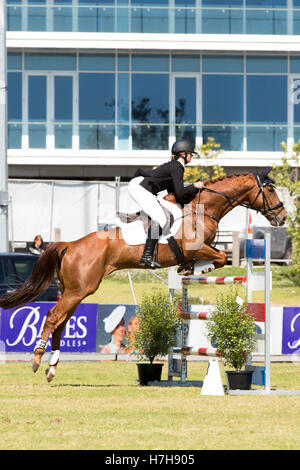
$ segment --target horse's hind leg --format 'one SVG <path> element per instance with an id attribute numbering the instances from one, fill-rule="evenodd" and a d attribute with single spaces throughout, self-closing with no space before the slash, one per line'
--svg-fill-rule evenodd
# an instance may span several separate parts
<path id="1" fill-rule="evenodd" d="M 48 339 L 52 331 L 54 331 L 58 328 L 64 323 L 68 316 L 69 312 L 73 314 L 77 306 L 85 296 L 80 296 L 72 294 L 71 292 L 65 291 L 62 297 L 56 305 L 50 309 L 47 315 L 41 338 L 37 343 L 34 352 L 34 357 L 31 361 L 31 365 L 34 372 L 38 370 L 41 360 L 46 349 Z"/>
<path id="2" fill-rule="evenodd" d="M 61 336 L 64 330 L 67 323 L 74 313 L 76 309 L 75 308 L 69 312 L 66 317 L 64 321 L 53 331 L 52 340 L 52 348 L 49 359 L 49 367 L 45 371 L 46 377 L 48 382 L 52 381 L 55 376 L 60 354 L 60 342 Z"/>

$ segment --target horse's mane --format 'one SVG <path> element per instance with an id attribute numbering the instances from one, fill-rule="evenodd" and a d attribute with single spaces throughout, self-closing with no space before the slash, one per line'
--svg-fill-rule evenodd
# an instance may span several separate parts
<path id="1" fill-rule="evenodd" d="M 215 178 L 204 180 L 203 182 L 205 186 L 208 184 L 214 184 L 230 179 L 232 179 L 240 177 L 246 177 L 251 175 L 255 177 L 256 178 L 259 176 L 262 182 L 266 180 L 273 184 L 274 182 L 268 175 L 272 168 L 271 167 L 267 167 L 259 173 L 253 173 L 249 172 L 243 173 L 235 173 L 228 175 L 226 173 L 226 175 Z M 170 195 L 170 199 L 176 198 L 175 197 L 175 196 L 172 192 L 171 194 L 164 197 L 168 200 Z M 188 203 L 194 198 L 189 198 L 186 200 L 181 202 L 184 204 Z M 198 179 L 197 181 L 203 181 L 199 179 Z"/>
<path id="2" fill-rule="evenodd" d="M 216 178 L 209 179 L 202 182 L 205 184 L 205 185 L 209 183 L 214 184 L 218 182 L 225 181 L 223 180 L 237 177 L 247 176 L 251 173 L 238 173 L 240 174 L 235 173 L 235 174 L 221 176 Z"/>

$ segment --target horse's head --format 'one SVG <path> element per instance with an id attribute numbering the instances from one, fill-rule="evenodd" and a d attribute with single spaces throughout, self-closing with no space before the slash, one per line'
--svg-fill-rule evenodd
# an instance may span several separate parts
<path id="1" fill-rule="evenodd" d="M 268 176 L 272 168 L 268 167 L 260 173 L 254 174 L 256 182 L 251 192 L 250 200 L 251 208 L 257 210 L 263 214 L 268 220 L 272 226 L 280 226 L 284 225 L 287 215 L 283 204 L 280 200 L 276 191 L 275 185 L 273 180 Z"/>

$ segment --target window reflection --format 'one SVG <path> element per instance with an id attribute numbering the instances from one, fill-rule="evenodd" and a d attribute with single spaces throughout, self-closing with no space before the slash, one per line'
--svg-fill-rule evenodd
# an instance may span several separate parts
<path id="1" fill-rule="evenodd" d="M 296 127 L 288 131 L 298 141 L 300 117 L 300 104 L 288 104 L 287 56 L 226 56 L 205 54 L 200 65 L 201 54 L 191 54 L 187 56 L 187 76 L 184 76 L 184 56 L 180 54 L 125 54 L 66 54 L 13 54 L 8 55 L 8 144 L 10 149 L 28 148 L 65 149 L 75 148 L 97 150 L 105 149 L 128 150 L 168 150 L 170 138 L 188 138 L 194 141 L 202 135 L 204 143 L 211 135 L 223 150 L 242 151 L 281 151 L 280 142 L 287 139 L 288 105 Z M 300 59 L 293 55 L 290 59 L 290 73 L 294 74 L 297 86 L 300 81 Z M 229 68 L 232 59 L 232 74 Z M 26 103 L 26 109 L 22 109 L 22 104 Z M 80 71 L 76 71 L 77 63 Z"/>

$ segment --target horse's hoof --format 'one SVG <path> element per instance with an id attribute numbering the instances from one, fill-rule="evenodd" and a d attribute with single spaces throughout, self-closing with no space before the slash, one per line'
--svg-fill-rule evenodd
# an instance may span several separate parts
<path id="1" fill-rule="evenodd" d="M 34 373 L 38 370 L 40 364 L 37 362 L 36 362 L 34 358 L 30 360 L 30 362 L 32 369 Z"/>
<path id="2" fill-rule="evenodd" d="M 49 367 L 51 368 L 47 368 L 45 371 L 46 376 L 47 380 L 48 383 L 52 381 L 55 376 L 55 369 L 52 368 L 54 367 Z"/>

